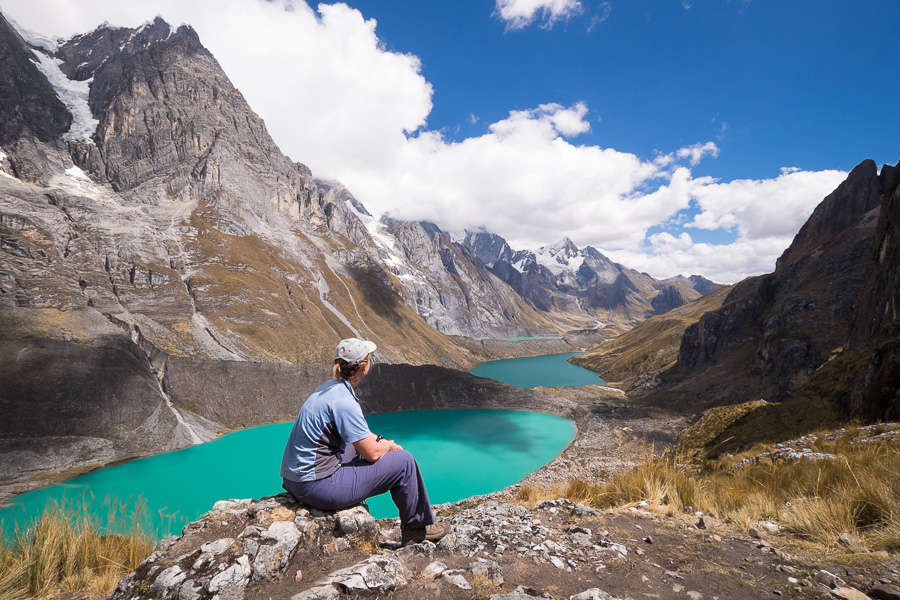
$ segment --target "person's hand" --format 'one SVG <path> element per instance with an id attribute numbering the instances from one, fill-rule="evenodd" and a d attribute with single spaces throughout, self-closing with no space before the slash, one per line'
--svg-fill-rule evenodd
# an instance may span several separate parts
<path id="1" fill-rule="evenodd" d="M 386 440 L 390 443 L 389 451 L 397 450 L 401 450 L 403 449 L 401 445 L 397 444 L 394 440 Z"/>

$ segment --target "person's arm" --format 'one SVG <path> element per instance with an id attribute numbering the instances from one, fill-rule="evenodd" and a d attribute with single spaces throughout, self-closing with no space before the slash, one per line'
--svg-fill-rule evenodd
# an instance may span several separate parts
<path id="1" fill-rule="evenodd" d="M 361 457 L 370 462 L 375 462 L 390 451 L 403 449 L 400 445 L 391 440 L 373 434 L 368 437 L 353 443 L 354 448 Z"/>

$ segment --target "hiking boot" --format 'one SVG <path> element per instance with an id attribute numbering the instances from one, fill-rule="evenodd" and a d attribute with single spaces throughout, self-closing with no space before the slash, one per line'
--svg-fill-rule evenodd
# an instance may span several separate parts
<path id="1" fill-rule="evenodd" d="M 401 542 L 402 546 L 415 543 L 419 543 L 427 540 L 434 542 L 438 541 L 447 533 L 447 529 L 442 521 L 437 523 L 418 528 L 401 528 Z"/>

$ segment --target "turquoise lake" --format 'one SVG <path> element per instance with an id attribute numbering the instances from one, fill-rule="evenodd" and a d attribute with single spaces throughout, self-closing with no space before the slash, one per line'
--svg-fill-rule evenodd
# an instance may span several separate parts
<path id="1" fill-rule="evenodd" d="M 600 385 L 606 382 L 596 373 L 566 361 L 579 353 L 565 353 L 532 357 L 500 360 L 483 363 L 472 369 L 471 373 L 478 376 L 493 379 L 523 388 L 544 387 L 557 387 L 591 385 Z"/>
<path id="2" fill-rule="evenodd" d="M 217 500 L 233 498 L 257 498 L 282 492 L 278 466 L 292 423 L 280 423 L 233 432 L 208 443 L 97 470 L 64 483 L 17 496 L 10 501 L 11 507 L 0 510 L 3 531 L 9 535 L 17 521 L 21 526 L 40 513 L 50 499 L 72 503 L 86 498 L 88 509 L 101 524 L 116 510 L 128 515 L 137 501 L 146 505 L 145 519 L 159 536 L 179 533 L 184 525 L 208 511 Z M 432 504 L 448 502 L 505 488 L 554 459 L 574 437 L 575 427 L 569 419 L 541 413 L 498 410 L 448 410 L 440 411 L 411 411 L 367 416 L 371 430 L 395 440 L 415 456 L 423 474 Z M 398 516 L 388 494 L 369 500 L 371 512 L 378 518 Z"/>

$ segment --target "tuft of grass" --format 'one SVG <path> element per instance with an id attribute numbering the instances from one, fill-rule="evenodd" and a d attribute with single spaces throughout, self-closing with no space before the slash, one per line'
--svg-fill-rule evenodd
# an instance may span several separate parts
<path id="1" fill-rule="evenodd" d="M 153 544 L 149 535 L 142 529 L 141 504 L 132 507 L 133 515 L 117 514 L 123 506 L 113 502 L 110 516 L 117 524 L 133 528 L 126 533 L 101 534 L 99 525 L 89 517 L 83 502 L 75 505 L 51 502 L 30 528 L 22 532 L 15 532 L 10 540 L 0 535 L 0 600 L 49 599 L 65 594 L 75 594 L 88 599 L 107 597 L 122 577 L 133 570 L 152 552 Z"/>
<path id="2" fill-rule="evenodd" d="M 514 497 L 515 501 L 524 506 L 532 510 L 541 502 L 545 500 L 556 499 L 561 497 L 572 498 L 574 497 L 569 488 L 570 485 L 578 485 L 580 482 L 573 480 L 572 482 L 568 482 L 556 485 L 552 487 L 544 487 L 527 484 L 524 484 L 519 488 Z"/>
<path id="3" fill-rule="evenodd" d="M 491 596 L 502 592 L 501 586 L 496 583 L 486 576 L 480 574 L 476 574 L 472 576 L 470 583 L 472 587 L 472 600 L 488 600 Z"/>
<path id="4" fill-rule="evenodd" d="M 352 541 L 354 548 L 362 554 L 371 555 L 380 555 L 385 553 L 380 546 L 376 542 L 376 541 L 370 538 L 357 538 Z"/>

